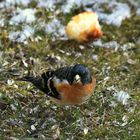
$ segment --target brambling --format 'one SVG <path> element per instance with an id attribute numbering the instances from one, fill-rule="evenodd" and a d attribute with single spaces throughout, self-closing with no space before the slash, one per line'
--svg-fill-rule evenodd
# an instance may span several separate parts
<path id="1" fill-rule="evenodd" d="M 54 71 L 48 71 L 40 76 L 35 77 L 33 76 L 26 76 L 20 79 L 23 81 L 27 81 L 30 82 L 39 89 L 45 93 L 56 103 L 63 105 L 76 105 L 84 103 L 92 94 L 96 84 L 96 82 L 95 78 L 93 78 L 88 68 L 85 66 L 81 64 L 75 64 L 77 65 L 67 67 L 63 67 L 58 69 Z"/>
<path id="2" fill-rule="evenodd" d="M 102 35 L 103 34 L 100 26 L 99 23 L 97 14 L 94 12 L 83 12 L 73 17 L 72 18 L 68 23 L 66 27 L 66 31 L 68 38 L 77 40 L 79 42 L 86 42 L 90 40 L 100 38 Z"/>

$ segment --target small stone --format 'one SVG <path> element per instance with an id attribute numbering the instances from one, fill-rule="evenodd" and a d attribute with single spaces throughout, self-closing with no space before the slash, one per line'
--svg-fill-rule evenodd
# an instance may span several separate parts
<path id="1" fill-rule="evenodd" d="M 31 130 L 33 131 L 37 130 L 36 129 L 34 125 L 31 125 Z"/>
<path id="2" fill-rule="evenodd" d="M 84 128 L 84 134 L 86 135 L 88 132 L 88 128 Z"/>
<path id="3" fill-rule="evenodd" d="M 132 65 L 136 64 L 136 61 L 132 60 L 133 59 L 129 59 L 127 60 L 128 64 L 132 64 Z"/>
<path id="4" fill-rule="evenodd" d="M 95 54 L 93 54 L 92 57 L 93 60 L 96 61 L 98 60 L 98 56 Z"/>
<path id="5" fill-rule="evenodd" d="M 45 103 L 46 105 L 50 105 L 50 100 L 46 100 Z"/>
<path id="6" fill-rule="evenodd" d="M 126 115 L 125 114 L 122 118 L 123 123 L 124 122 L 128 122 L 128 116 Z"/>
<path id="7" fill-rule="evenodd" d="M 53 125 L 51 128 L 51 130 L 55 130 L 58 126 L 59 125 Z"/>
<path id="8" fill-rule="evenodd" d="M 82 45 L 79 45 L 79 48 L 82 50 L 86 47 Z"/>
<path id="9" fill-rule="evenodd" d="M 17 109 L 15 105 L 13 104 L 10 105 L 11 109 L 11 110 L 16 111 Z"/>
<path id="10" fill-rule="evenodd" d="M 8 78 L 7 83 L 9 86 L 13 85 L 14 81 L 10 79 L 9 80 Z"/>
<path id="11" fill-rule="evenodd" d="M 28 67 L 28 65 L 25 60 L 22 60 L 23 65 L 26 67 Z"/>
<path id="12" fill-rule="evenodd" d="M 117 100 L 117 101 L 122 103 L 123 105 L 127 105 L 128 103 L 129 98 L 130 100 L 130 96 L 127 92 L 121 91 L 117 91 L 114 95 L 114 96 Z"/>

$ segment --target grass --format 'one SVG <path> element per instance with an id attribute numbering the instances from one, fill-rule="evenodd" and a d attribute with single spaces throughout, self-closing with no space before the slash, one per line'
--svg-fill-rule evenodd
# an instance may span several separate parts
<path id="1" fill-rule="evenodd" d="M 91 48 L 88 44 L 83 44 L 86 46 L 82 51 L 78 46 L 80 45 L 73 41 L 58 41 L 53 42 L 50 37 L 48 38 L 42 34 L 42 41 L 36 42 L 29 41 L 28 45 L 10 42 L 7 38 L 7 32 L 12 29 L 9 27 L 5 28 L 3 32 L 1 30 L 0 41 L 1 39 L 0 52 L 1 56 L 0 61 L 0 133 L 0 139 L 38 139 L 58 139 L 62 140 L 71 139 L 77 140 L 102 139 L 108 140 L 115 139 L 135 140 L 140 139 L 140 86 L 140 45 L 137 43 L 139 39 L 139 28 L 138 23 L 140 22 L 140 18 L 135 15 L 129 19 L 124 21 L 120 28 L 103 24 L 104 35 L 102 39 L 104 43 L 113 40 L 119 42 L 123 47 L 124 43 L 128 45 L 128 49 L 124 50 L 120 47 L 117 51 L 110 49 L 98 47 Z M 88 66 L 96 77 L 97 81 L 97 85 L 93 95 L 88 102 L 80 106 L 61 107 L 51 102 L 48 97 L 36 89 L 29 83 L 21 82 L 15 80 L 16 78 L 29 73 L 33 73 L 40 74 L 49 68 L 53 68 L 54 69 L 63 65 L 71 65 L 77 63 L 83 63 Z M 123 90 L 129 93 L 131 97 L 127 105 L 122 105 L 122 103 L 116 101 L 113 95 L 116 91 L 107 89 L 112 86 L 119 91 Z M 98 57 L 97 62 L 92 59 L 92 54 L 96 54 Z M 116 106 L 111 106 L 112 101 L 116 102 Z M 105 77 L 109 77 L 107 81 Z"/>

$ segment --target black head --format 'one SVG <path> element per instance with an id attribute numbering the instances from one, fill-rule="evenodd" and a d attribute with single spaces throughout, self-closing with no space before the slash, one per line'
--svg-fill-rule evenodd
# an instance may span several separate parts
<path id="1" fill-rule="evenodd" d="M 75 76 L 78 75 L 80 77 L 80 81 L 81 81 L 83 85 L 87 84 L 92 82 L 91 74 L 88 68 L 84 65 L 80 64 L 76 64 L 75 67 L 74 65 L 71 71 L 71 75 L 69 81 L 71 85 L 74 81 L 75 80 Z"/>

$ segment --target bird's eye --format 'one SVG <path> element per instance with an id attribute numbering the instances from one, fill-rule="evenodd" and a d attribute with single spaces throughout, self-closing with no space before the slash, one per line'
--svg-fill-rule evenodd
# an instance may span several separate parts
<path id="1" fill-rule="evenodd" d="M 81 78 L 80 75 L 76 74 L 78 75 L 75 75 L 73 83 L 77 83 L 81 82 Z"/>

